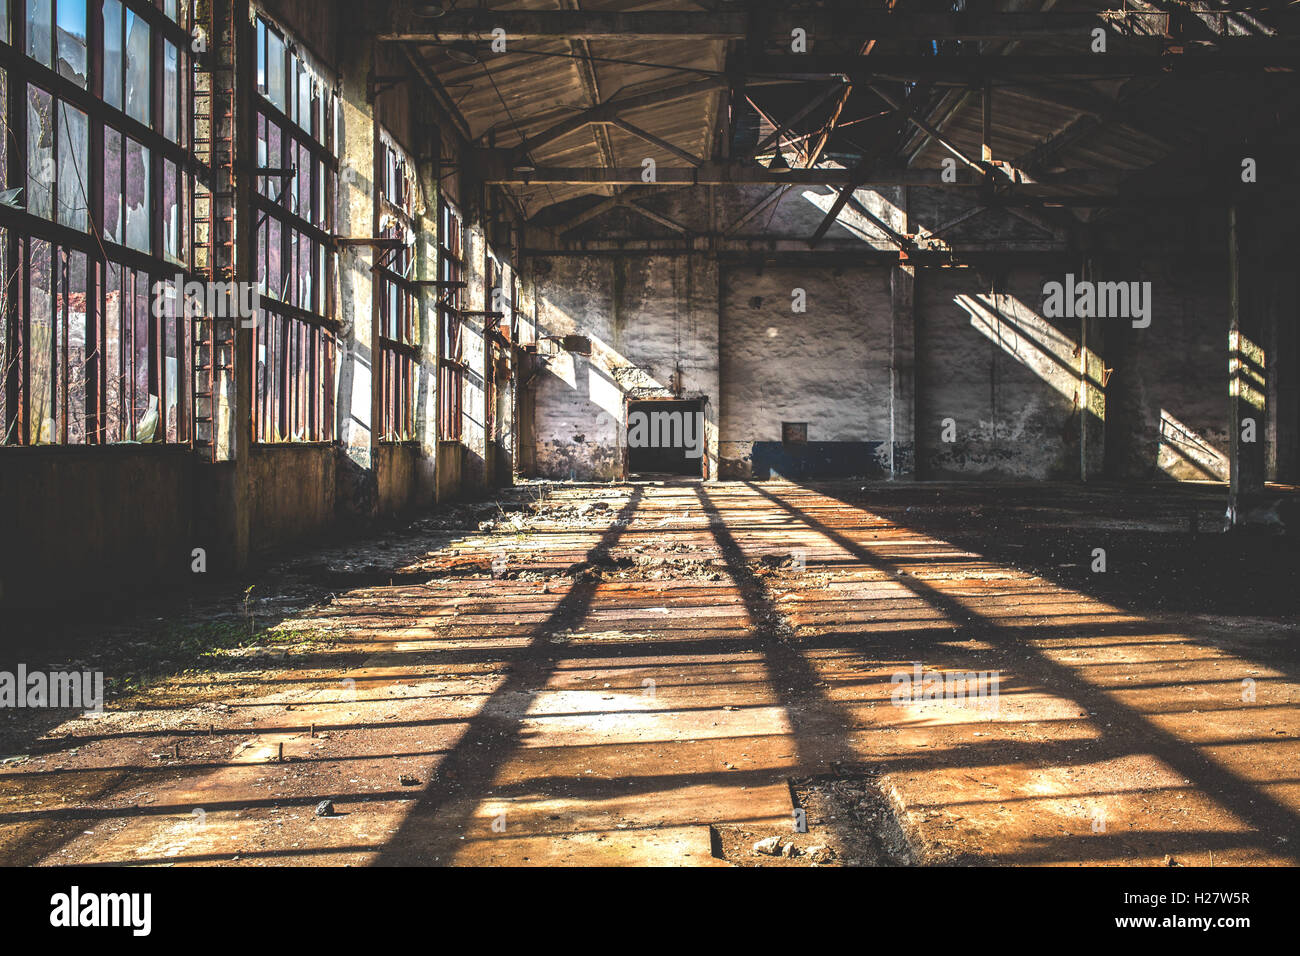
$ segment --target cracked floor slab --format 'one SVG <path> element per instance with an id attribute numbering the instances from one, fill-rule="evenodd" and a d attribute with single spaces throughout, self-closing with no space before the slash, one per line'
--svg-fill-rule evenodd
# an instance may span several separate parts
<path id="1" fill-rule="evenodd" d="M 1295 616 L 1283 597 L 1247 616 L 1234 606 L 1170 608 L 1155 594 L 1089 578 L 1066 551 L 1083 548 L 1106 516 L 1112 559 L 1135 566 L 1171 548 L 1219 547 L 1185 540 L 1174 504 L 1166 527 L 1151 501 L 1136 528 L 1116 531 L 1135 505 L 1062 494 L 1049 519 L 1074 524 L 1080 539 L 1048 546 L 1033 526 L 1016 527 L 1015 489 L 962 490 L 948 506 L 926 486 L 870 494 L 856 486 L 689 482 L 556 487 L 457 536 L 438 523 L 410 528 L 400 546 L 304 555 L 297 570 L 319 586 L 318 599 L 281 615 L 311 641 L 243 650 L 111 702 L 108 712 L 37 728 L 0 768 L 0 854 L 8 862 L 156 865 L 493 865 L 720 865 L 729 861 L 760 865 L 1037 864 L 1293 864 L 1300 819 Z M 996 694 L 944 693 L 956 675 L 993 675 Z M 818 808 L 811 834 L 798 831 L 798 786 Z M 751 850 L 769 837 L 801 848 L 781 858 Z"/>

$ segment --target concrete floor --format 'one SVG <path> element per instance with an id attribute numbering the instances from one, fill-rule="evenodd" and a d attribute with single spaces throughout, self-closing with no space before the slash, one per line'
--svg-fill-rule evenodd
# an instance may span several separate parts
<path id="1" fill-rule="evenodd" d="M 1300 856 L 1300 742 L 1295 544 L 1211 533 L 1222 507 L 1220 487 L 1170 486 L 1139 490 L 1068 486 L 879 486 L 728 482 L 519 488 L 491 529 L 462 536 L 421 523 L 387 541 L 319 551 L 282 567 L 336 593 L 282 619 L 316 638 L 275 648 L 255 648 L 162 678 L 96 716 L 7 731 L 0 777 L 0 862 L 222 864 L 562 864 L 775 865 L 925 863 L 1234 865 L 1295 863 Z M 998 700 L 892 701 L 893 677 L 918 663 L 927 670 L 997 672 Z M 757 855 L 751 845 L 772 835 L 799 848 L 793 857 Z M 1091 571 L 1095 547 L 1106 548 L 1107 572 Z M 320 800 L 333 800 L 333 815 L 315 815 Z"/>

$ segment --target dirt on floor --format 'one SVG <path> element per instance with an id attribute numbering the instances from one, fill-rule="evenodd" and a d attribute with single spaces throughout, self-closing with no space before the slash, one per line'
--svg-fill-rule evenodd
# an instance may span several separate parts
<path id="1" fill-rule="evenodd" d="M 201 594 L 146 603 L 112 626 L 52 626 L 59 639 L 10 647 L 27 668 L 103 670 L 110 700 L 103 713 L 0 710 L 0 861 L 11 864 L 611 864 L 845 866 L 963 864 L 1294 864 L 1299 824 L 1296 539 L 1284 535 L 1226 535 L 1214 529 L 1223 489 L 1207 486 L 1102 487 L 654 482 L 587 486 L 528 484 L 489 501 L 446 509 L 375 537 L 274 560 L 250 578 Z"/>

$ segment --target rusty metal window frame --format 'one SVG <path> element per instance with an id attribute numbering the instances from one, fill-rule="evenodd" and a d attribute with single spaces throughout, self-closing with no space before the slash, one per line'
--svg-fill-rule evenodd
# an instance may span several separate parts
<path id="1" fill-rule="evenodd" d="M 255 131 L 258 153 L 257 187 L 252 194 L 256 218 L 256 274 L 262 301 L 254 333 L 255 386 L 253 408 L 253 438 L 257 443 L 328 442 L 335 438 L 335 369 L 339 328 L 335 290 L 337 251 L 334 235 L 334 202 L 337 189 L 337 93 L 317 76 L 293 36 L 259 11 L 255 30 L 258 64 Z M 282 104 L 272 99 L 272 69 L 278 69 L 285 90 Z"/>
<path id="2" fill-rule="evenodd" d="M 400 240 L 400 246 L 380 251 L 378 264 L 374 267 L 375 289 L 376 340 L 379 344 L 380 440 L 388 442 L 412 441 L 415 437 L 415 377 L 420 355 L 418 316 L 419 287 L 416 283 L 414 238 L 417 224 L 413 164 L 401 148 L 382 134 L 376 138 L 376 204 L 381 225 L 378 235 L 381 239 Z"/>
<path id="3" fill-rule="evenodd" d="M 195 279 L 189 230 L 194 180 L 202 167 L 190 154 L 193 82 L 187 5 L 163 0 L 114 0 L 124 25 L 129 16 L 142 26 L 148 45 L 147 105 L 143 112 L 106 101 L 105 0 L 85 0 L 85 86 L 61 64 L 60 1 L 80 13 L 82 0 L 55 0 L 49 3 L 49 64 L 28 54 L 27 20 L 31 0 L 10 0 L 0 40 L 0 70 L 4 72 L 5 188 L 23 188 L 12 204 L 0 204 L 0 244 L 5 292 L 0 320 L 4 358 L 0 365 L 0 445 L 104 445 L 139 440 L 144 414 L 138 401 L 143 387 L 158 403 L 151 444 L 188 444 L 192 435 L 192 400 L 189 374 L 192 330 L 181 309 L 159 310 L 153 307 L 158 282 Z M 134 247 L 105 235 L 106 130 L 137 143 L 147 173 L 141 199 L 147 198 L 146 239 Z M 49 219 L 29 209 L 29 103 L 49 103 L 47 160 L 53 158 Z M 131 302 L 130 353 L 127 357 L 120 284 L 118 290 L 116 364 L 112 351 L 109 278 L 130 275 Z M 72 178 L 65 182 L 58 151 L 70 112 L 84 119 L 86 161 L 73 156 L 66 170 Z M 176 204 L 175 256 L 164 255 L 165 179 L 170 179 Z M 48 326 L 39 353 L 33 333 L 32 292 L 50 296 Z M 33 403 L 33 364 L 49 362 L 48 390 L 39 414 Z M 62 220 L 58 206 L 66 187 L 83 209 L 71 223 Z M 48 251 L 48 288 L 33 289 L 33 280 Z M 123 25 L 121 58 L 124 95 L 128 69 Z M 172 53 L 174 87 L 167 88 L 166 55 Z M 164 103 L 175 109 L 172 124 L 162 123 Z M 136 314 L 142 297 L 147 303 L 144 315 Z"/>
<path id="4" fill-rule="evenodd" d="M 464 221 L 458 210 L 444 198 L 439 198 L 438 257 L 439 281 L 444 284 L 439 290 L 439 406 L 438 427 L 440 440 L 459 441 L 463 435 L 463 388 L 467 368 L 462 355 L 463 322 L 465 298 L 464 289 L 448 284 L 465 282 L 466 263 L 463 238 Z"/>

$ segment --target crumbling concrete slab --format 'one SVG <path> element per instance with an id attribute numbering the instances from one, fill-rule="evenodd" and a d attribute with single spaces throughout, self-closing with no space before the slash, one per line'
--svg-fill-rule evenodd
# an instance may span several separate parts
<path id="1" fill-rule="evenodd" d="M 1018 505 L 1004 491 L 940 490 L 741 483 L 560 487 L 485 519 L 468 512 L 456 538 L 443 526 L 412 529 L 400 547 L 365 549 L 364 561 L 322 551 L 308 560 L 332 587 L 357 585 L 289 615 L 295 627 L 326 636 L 268 658 L 226 657 L 32 737 L 20 759 L 0 767 L 6 862 L 241 865 L 584 864 L 700 865 L 1165 864 L 1295 863 L 1300 801 L 1295 614 L 1281 591 L 1252 617 L 1236 613 L 1231 587 L 1214 607 L 1162 608 L 1165 591 L 1087 577 L 1085 545 L 1106 513 L 1109 556 L 1129 568 L 1171 550 L 1221 546 L 1188 539 L 1179 501 L 1126 530 L 1130 503 L 1066 491 L 1037 518 L 1061 529 L 1051 552 L 1037 529 L 1003 523 Z M 947 693 L 953 674 L 996 679 L 996 694 Z"/>

